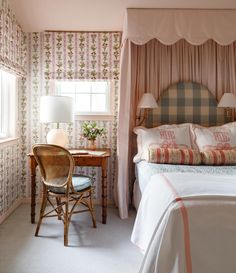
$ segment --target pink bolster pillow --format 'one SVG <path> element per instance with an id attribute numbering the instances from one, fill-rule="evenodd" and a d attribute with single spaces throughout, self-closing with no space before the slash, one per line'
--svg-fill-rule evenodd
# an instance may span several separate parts
<path id="1" fill-rule="evenodd" d="M 236 150 L 232 149 L 228 150 L 209 150 L 202 152 L 201 153 L 202 159 L 202 163 L 206 165 L 236 165 Z"/>
<path id="2" fill-rule="evenodd" d="M 149 147 L 149 155 L 148 162 L 155 163 L 177 164 L 193 165 L 197 165 L 201 164 L 201 155 L 199 151 L 198 150 L 190 149 L 185 149 L 165 148 L 153 147 Z"/>

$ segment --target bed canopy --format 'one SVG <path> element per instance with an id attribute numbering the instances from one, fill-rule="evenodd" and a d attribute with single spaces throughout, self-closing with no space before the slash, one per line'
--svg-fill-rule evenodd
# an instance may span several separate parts
<path id="1" fill-rule="evenodd" d="M 205 10 L 173 9 L 128 9 L 125 16 L 123 31 L 123 43 L 127 40 L 139 45 L 147 43 L 150 40 L 155 38 L 164 44 L 169 45 L 176 43 L 178 40 L 183 39 L 194 45 L 202 44 L 208 40 L 212 39 L 221 45 L 227 45 L 235 41 L 236 33 L 235 22 L 236 24 L 236 10 Z"/>
<path id="2" fill-rule="evenodd" d="M 127 9 L 124 22 L 121 56 L 120 95 L 118 138 L 118 149 L 117 153 L 118 159 L 118 174 L 116 194 L 116 201 L 118 205 L 121 218 L 128 218 L 128 208 L 130 201 L 130 182 L 132 179 L 131 163 L 132 165 L 132 151 L 134 144 L 132 141 L 132 131 L 135 126 L 136 109 L 138 101 L 143 92 L 152 91 L 154 90 L 137 90 L 133 79 L 143 78 L 142 73 L 139 75 L 134 71 L 133 67 L 143 62 L 147 63 L 147 59 L 144 60 L 136 58 L 132 51 L 137 51 L 137 46 L 135 50 L 132 48 L 134 44 L 141 46 L 155 39 L 163 46 L 167 47 L 174 46 L 180 41 L 190 44 L 191 47 L 204 45 L 210 41 L 214 42 L 219 48 L 217 52 L 222 58 L 221 47 L 230 47 L 227 52 L 227 58 L 235 60 L 234 62 L 228 65 L 222 64 L 226 67 L 224 71 L 223 76 L 227 75 L 227 71 L 231 70 L 233 77 L 229 76 L 231 85 L 227 85 L 227 80 L 222 80 L 226 87 L 221 89 L 224 93 L 228 88 L 236 87 L 235 74 L 236 71 L 236 10 L 210 10 L 176 9 Z M 212 44 L 209 44 L 205 54 L 207 55 L 212 53 Z M 152 81 L 162 77 L 161 72 L 156 77 L 155 70 Z M 197 75 L 197 80 L 201 80 L 204 76 Z M 178 76 L 171 78 L 172 81 L 178 80 Z M 215 70 L 216 78 L 219 72 Z M 213 89 L 218 85 L 212 84 Z M 148 81 L 145 79 L 140 79 L 144 82 Z M 196 54 L 200 54 L 198 48 Z M 199 62 L 195 66 L 201 66 Z M 173 67 L 171 67 L 171 73 L 173 73 Z M 154 51 L 154 58 L 159 58 L 155 55 Z M 145 64 L 147 68 L 150 65 Z M 190 51 L 194 51 L 192 47 Z M 203 59 L 207 59 L 203 55 Z M 152 62 L 152 57 L 149 61 Z M 211 70 L 209 65 L 208 70 Z M 193 73 L 198 74 L 194 71 Z"/>

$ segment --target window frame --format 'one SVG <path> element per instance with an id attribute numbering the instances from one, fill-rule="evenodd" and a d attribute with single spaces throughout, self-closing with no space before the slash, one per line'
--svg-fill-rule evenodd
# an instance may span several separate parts
<path id="1" fill-rule="evenodd" d="M 17 90 L 18 85 L 17 76 L 13 73 L 10 72 L 3 69 L 0 69 L 0 101 L 1 105 L 0 109 L 0 117 L 2 125 L 2 128 L 0 128 L 0 143 L 2 143 L 14 140 L 19 138 L 17 134 L 18 130 L 17 124 L 18 118 L 18 94 Z M 9 76 L 13 77 L 14 81 L 12 82 L 9 81 L 4 83 L 3 81 L 4 75 L 4 73 L 9 75 Z M 7 87 L 5 86 L 8 85 Z"/>
<path id="2" fill-rule="evenodd" d="M 99 82 L 103 81 L 108 83 L 107 91 L 106 96 L 106 101 L 108 108 L 106 112 L 85 112 L 75 111 L 74 114 L 76 120 L 85 120 L 89 118 L 91 120 L 109 120 L 113 118 L 114 114 L 114 81 L 112 80 L 56 80 L 51 84 L 55 87 L 51 88 L 53 89 L 55 94 L 57 95 L 61 95 L 66 96 L 66 92 L 62 93 L 58 90 L 56 86 L 58 82 Z M 92 96 L 92 94 L 89 95 Z M 95 94 L 97 93 L 92 93 Z"/>

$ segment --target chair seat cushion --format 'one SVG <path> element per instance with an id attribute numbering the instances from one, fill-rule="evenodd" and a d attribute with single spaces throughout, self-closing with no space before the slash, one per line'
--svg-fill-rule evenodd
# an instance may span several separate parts
<path id="1" fill-rule="evenodd" d="M 91 187 L 92 183 L 92 182 L 91 178 L 87 176 L 74 174 L 72 177 L 72 183 L 75 190 L 76 191 L 78 192 L 90 187 Z M 58 193 L 65 193 L 66 191 L 67 190 L 63 187 L 49 187 L 49 189 L 51 192 Z"/>
<path id="2" fill-rule="evenodd" d="M 87 176 L 79 175 L 73 175 L 72 179 L 72 183 L 74 187 L 74 188 L 76 191 L 80 191 L 85 189 L 91 186 L 92 184 L 91 178 Z"/>

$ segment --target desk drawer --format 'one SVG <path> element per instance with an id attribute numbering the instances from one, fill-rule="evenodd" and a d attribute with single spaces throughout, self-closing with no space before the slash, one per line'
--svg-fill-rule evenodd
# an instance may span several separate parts
<path id="1" fill-rule="evenodd" d="M 76 157 L 78 158 L 74 158 L 75 164 L 77 166 L 101 166 L 102 162 L 102 158 L 88 157 Z"/>

